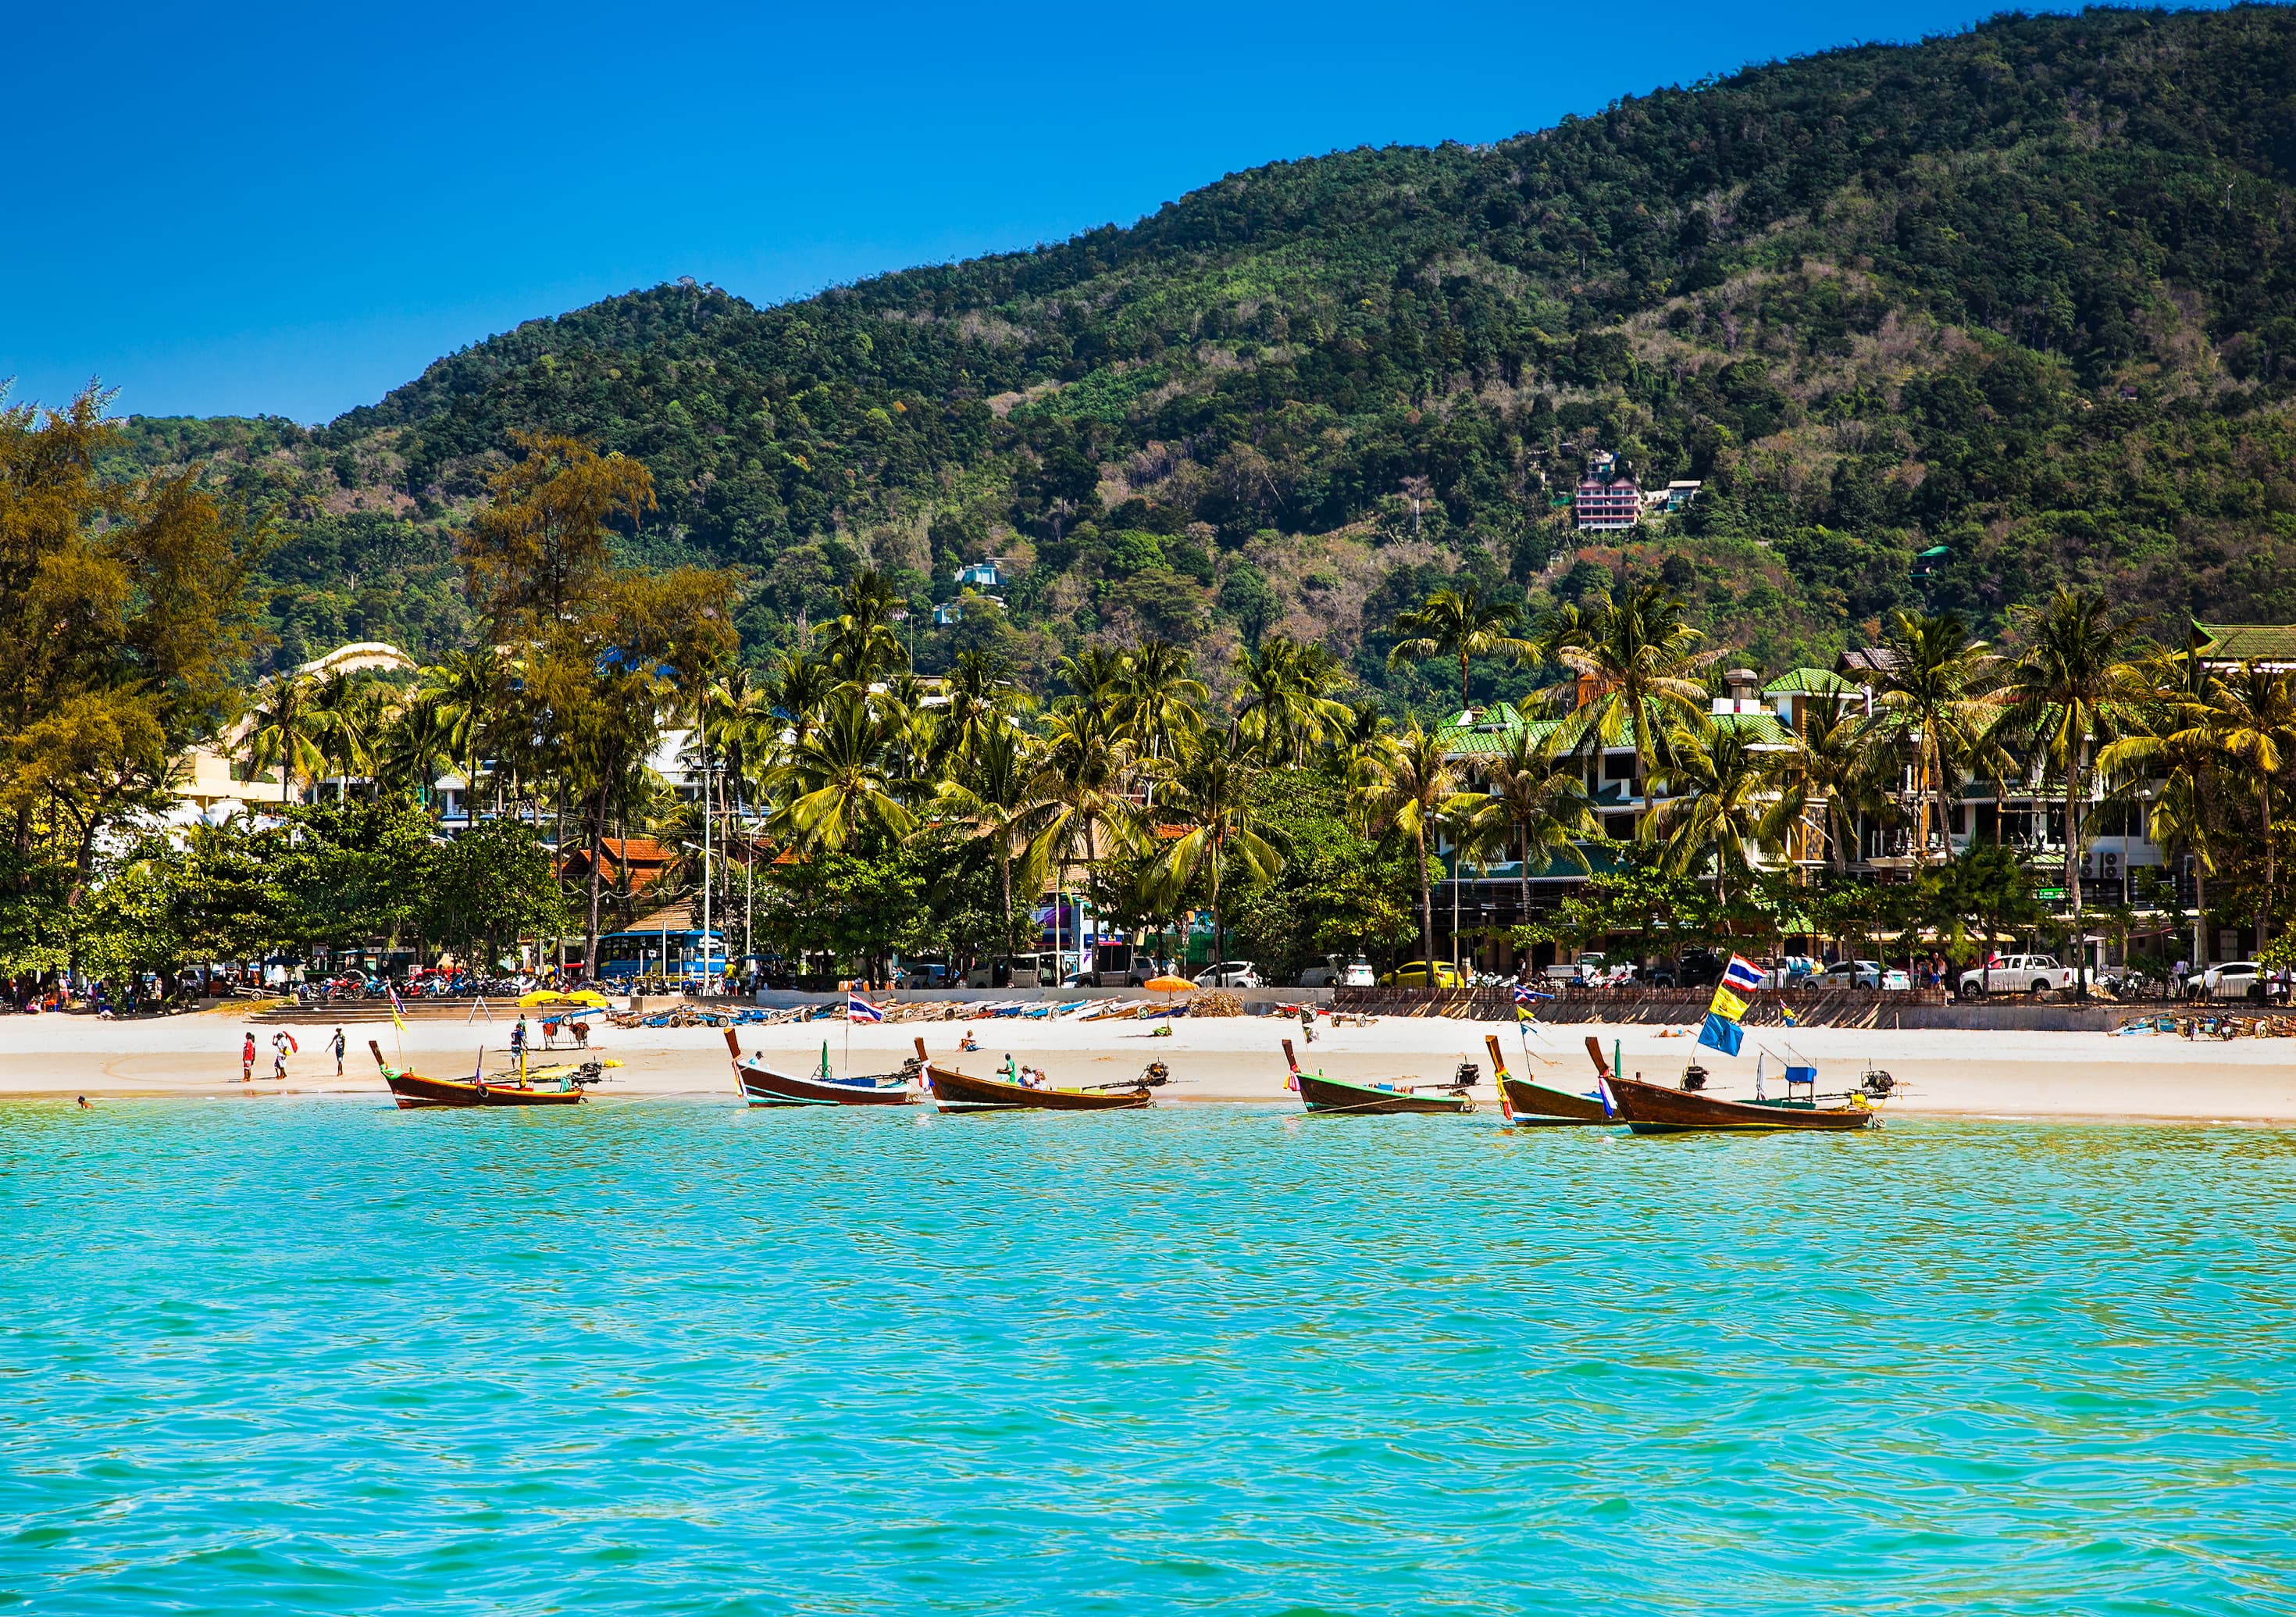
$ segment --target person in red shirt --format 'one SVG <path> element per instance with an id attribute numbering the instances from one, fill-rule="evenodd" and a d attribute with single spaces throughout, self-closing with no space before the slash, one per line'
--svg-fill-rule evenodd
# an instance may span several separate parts
<path id="1" fill-rule="evenodd" d="M 246 1032 L 242 1053 L 242 1082 L 252 1082 L 252 1068 L 257 1056 L 257 1045 L 251 1029 Z"/>

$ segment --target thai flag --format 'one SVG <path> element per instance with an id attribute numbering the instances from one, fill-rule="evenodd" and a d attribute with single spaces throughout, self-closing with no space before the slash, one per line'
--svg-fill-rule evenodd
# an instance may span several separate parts
<path id="1" fill-rule="evenodd" d="M 847 1014 L 848 1021 L 875 1023 L 883 1022 L 884 1011 L 859 994 L 849 993 Z"/>
<path id="2" fill-rule="evenodd" d="M 391 1009 L 392 1020 L 397 1030 L 402 1034 L 407 1030 L 404 1016 L 404 1007 L 395 991 L 395 988 L 386 981 L 386 991 Z"/>
<path id="3" fill-rule="evenodd" d="M 1742 997 L 1759 990 L 1761 981 L 1761 973 L 1752 964 L 1734 953 L 1722 977 L 1722 984 Z"/>
<path id="4" fill-rule="evenodd" d="M 1529 1005 L 1538 1001 L 1553 999 L 1553 995 L 1537 990 L 1526 984 L 1518 984 L 1513 990 L 1513 1002 L 1518 1005 Z"/>

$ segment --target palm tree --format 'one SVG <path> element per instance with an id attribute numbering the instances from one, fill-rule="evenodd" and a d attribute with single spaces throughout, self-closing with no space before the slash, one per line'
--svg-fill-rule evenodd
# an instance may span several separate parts
<path id="1" fill-rule="evenodd" d="M 1362 809 L 1365 824 L 1375 833 L 1392 829 L 1412 838 L 1416 855 L 1422 928 L 1422 959 L 1433 961 L 1431 888 L 1427 870 L 1429 835 L 1448 803 L 1459 794 L 1459 782 L 1435 733 L 1423 729 L 1414 717 L 1403 731 L 1388 739 L 1376 761 L 1375 771 L 1364 792 Z"/>
<path id="2" fill-rule="evenodd" d="M 1073 654 L 1062 659 L 1056 670 L 1068 693 L 1054 704 L 1062 709 L 1094 703 L 1111 703 L 1119 698 L 1126 672 L 1127 660 L 1123 653 L 1108 646 L 1086 645 Z"/>
<path id="3" fill-rule="evenodd" d="M 1715 872 L 1717 905 L 1726 907 L 1734 883 L 1751 881 L 1755 854 L 1773 851 L 1777 844 L 1770 797 L 1776 766 L 1744 727 L 1702 715 L 1677 733 L 1669 748 L 1669 760 L 1653 784 L 1663 784 L 1667 794 L 1644 824 L 1645 837 L 1661 842 L 1663 866 L 1676 874 L 1693 874 L 1710 858 Z"/>
<path id="4" fill-rule="evenodd" d="M 1125 657 L 1120 674 L 1112 685 L 1116 722 L 1143 759 L 1152 760 L 1172 757 L 1177 743 L 1201 729 L 1201 706 L 1210 700 L 1205 685 L 1191 676 L 1189 653 L 1169 642 L 1152 637 L 1144 640 Z"/>
<path id="5" fill-rule="evenodd" d="M 1335 725 L 1332 736 L 1333 760 L 1354 803 L 1360 805 L 1377 773 L 1378 765 L 1392 735 L 1392 723 L 1378 702 L 1365 698 L 1357 702 Z"/>
<path id="6" fill-rule="evenodd" d="M 388 712 L 386 688 L 377 680 L 338 669 L 318 675 L 310 704 L 321 719 L 316 738 L 330 770 L 341 778 L 371 774 L 375 762 L 375 746 Z"/>
<path id="7" fill-rule="evenodd" d="M 2259 796 L 2265 861 L 2264 882 L 2258 918 L 2258 951 L 2260 955 L 2267 940 L 2276 888 L 2276 863 L 2273 838 L 2273 786 L 2284 755 L 2296 756 L 2296 677 L 2246 661 L 2216 683 L 2213 727 L 2218 750 L 2229 759 L 2246 767 Z"/>
<path id="8" fill-rule="evenodd" d="M 840 595 L 839 616 L 823 627 L 828 662 L 843 680 L 865 689 L 885 675 L 908 667 L 908 653 L 895 625 L 906 610 L 906 601 L 873 568 L 857 572 Z"/>
<path id="9" fill-rule="evenodd" d="M 1086 704 L 1052 715 L 1047 725 L 1035 792 L 1044 805 L 1043 828 L 1037 834 L 1046 858 L 1063 866 L 1080 854 L 1088 869 L 1099 864 L 1103 832 L 1120 842 L 1136 841 L 1136 814 L 1124 791 L 1132 763 L 1131 743 L 1119 736 L 1105 709 Z"/>
<path id="10" fill-rule="evenodd" d="M 912 829 L 915 818 L 899 800 L 882 732 L 864 694 L 849 690 L 833 698 L 813 729 L 791 749 L 779 776 L 787 797 L 777 813 L 778 828 L 800 849 L 840 850 L 859 832 L 873 825 L 897 835 Z"/>
<path id="11" fill-rule="evenodd" d="M 1029 704 L 1028 695 L 1014 683 L 1003 661 L 979 651 L 960 651 L 943 688 L 947 700 L 935 722 L 933 765 L 947 768 L 953 760 L 974 750 L 989 733 L 1012 728 L 1014 716 Z"/>
<path id="12" fill-rule="evenodd" d="M 1462 711 L 1470 709 L 1470 661 L 1476 656 L 1503 655 L 1521 662 L 1536 653 L 1533 643 L 1511 632 L 1523 617 L 1522 604 L 1512 599 L 1486 597 L 1480 584 L 1471 580 L 1462 588 L 1445 587 L 1433 591 L 1419 606 L 1398 616 L 1391 628 L 1401 637 L 1388 656 L 1389 668 L 1439 655 L 1457 658 L 1460 670 Z"/>
<path id="13" fill-rule="evenodd" d="M 451 767 L 454 760 L 454 740 L 451 726 L 443 719 L 436 702 L 418 697 L 403 707 L 383 728 L 376 748 L 376 767 L 383 784 L 399 790 L 419 792 L 427 803 L 439 776 Z"/>
<path id="14" fill-rule="evenodd" d="M 503 661 L 490 646 L 452 652 L 422 672 L 417 692 L 434 703 L 449 731 L 455 757 L 464 764 L 464 808 L 467 819 L 475 824 L 480 751 L 499 707 L 504 676 Z"/>
<path id="15" fill-rule="evenodd" d="M 2220 793 L 2219 773 L 2229 760 L 2219 744 L 2217 711 L 2218 677 L 2202 657 L 2209 637 L 2194 628 L 2182 649 L 2158 653 L 2137 664 L 2134 671 L 2136 701 L 2132 721 L 2125 733 L 2104 747 L 2096 763 L 2100 772 L 2122 780 L 2124 792 L 2134 796 L 2152 779 L 2161 783 L 2146 808 L 2150 839 L 2165 850 L 2181 848 L 2194 857 L 2195 896 L 2193 960 L 2196 968 L 2207 964 L 2205 882 L 2214 871 L 2213 832 Z"/>
<path id="16" fill-rule="evenodd" d="M 1884 641 L 1890 657 L 1879 677 L 1873 716 L 1865 727 L 1867 737 L 1886 737 L 1912 744 L 1915 776 L 1913 792 L 1919 808 L 1915 834 L 1917 860 L 1927 856 L 1930 808 L 1935 807 L 1945 859 L 1952 859 L 1950 803 L 1964 768 L 1985 752 L 1996 708 L 1988 694 L 1997 661 L 1955 614 L 1923 616 L 1897 611 Z"/>
<path id="17" fill-rule="evenodd" d="M 1278 633 L 1265 637 L 1257 649 L 1238 652 L 1234 666 L 1239 677 L 1237 725 L 1241 734 L 1270 765 L 1294 764 L 1304 759 L 1348 713 L 1347 708 L 1327 694 L 1345 680 L 1344 671 L 1324 645 L 1300 643 Z"/>
<path id="18" fill-rule="evenodd" d="M 250 775 L 258 775 L 275 762 L 282 768 L 282 806 L 289 803 L 297 778 L 314 779 L 325 767 L 327 759 L 316 741 L 329 732 L 330 716 L 317 705 L 318 685 L 310 676 L 288 669 L 266 678 L 258 685 L 248 716 L 247 743 Z"/>
<path id="19" fill-rule="evenodd" d="M 1155 814 L 1159 821 L 1185 828 L 1152 866 L 1151 890 L 1166 907 L 1176 907 L 1182 896 L 1199 882 L 1205 885 L 1213 918 L 1215 964 L 1226 959 L 1222 894 L 1239 881 L 1259 884 L 1272 881 L 1283 867 L 1282 855 L 1257 830 L 1259 813 L 1253 791 L 1260 764 L 1249 743 L 1233 728 L 1185 742 L 1178 755 L 1158 767 L 1164 794 Z"/>
<path id="20" fill-rule="evenodd" d="M 1602 824 L 1578 767 L 1559 762 L 1551 730 L 1544 735 L 1524 722 L 1509 732 L 1501 753 L 1478 762 L 1489 787 L 1489 796 L 1482 800 L 1467 836 L 1477 839 L 1495 830 L 1500 847 L 1512 846 L 1520 862 L 1520 912 L 1525 923 L 1529 919 L 1531 861 L 1534 854 L 1546 863 L 1561 857 L 1584 873 L 1592 869 L 1579 840 L 1602 837 Z"/>
<path id="21" fill-rule="evenodd" d="M 1879 757 L 1864 735 L 1862 715 L 1839 696 L 1815 700 L 1804 708 L 1800 732 L 1792 751 L 1775 757 L 1773 773 L 1779 792 L 1768 830 L 1769 840 L 1782 845 L 1799 825 L 1815 829 L 1830 869 L 1838 876 L 1846 869 L 1847 855 L 1860 818 L 1888 817 L 1894 809 Z"/>
<path id="22" fill-rule="evenodd" d="M 767 694 L 771 710 L 779 716 L 788 729 L 791 744 L 800 743 L 808 735 L 840 680 L 837 673 L 826 661 L 799 650 L 783 651 L 767 682 Z"/>
<path id="23" fill-rule="evenodd" d="M 1661 767 L 1665 739 L 1681 724 L 1702 712 L 1707 700 L 1705 686 L 1694 675 L 1711 654 L 1697 652 L 1701 634 L 1682 621 L 1680 603 L 1654 584 L 1636 587 L 1621 600 L 1603 603 L 1574 628 L 1557 625 L 1552 634 L 1553 656 L 1576 676 L 1584 696 L 1558 731 L 1558 747 L 1562 751 L 1631 743 L 1644 782 Z"/>
<path id="24" fill-rule="evenodd" d="M 2062 785 L 2065 840 L 2063 872 L 2077 939 L 2086 939 L 2079 870 L 2083 807 L 2087 800 L 2097 748 L 2110 743 L 2128 716 L 2135 679 L 2122 655 L 2135 633 L 2135 621 L 2114 616 L 2103 595 L 2070 590 L 2060 586 L 2045 604 L 2013 608 L 2012 618 L 2028 643 L 1995 700 L 1999 703 L 1997 732 L 2021 740 L 2044 760 L 2047 769 Z M 2082 942 L 2077 993 L 2086 997 L 2087 949 Z"/>
<path id="25" fill-rule="evenodd" d="M 1050 846 L 1037 839 L 1046 811 L 1036 743 L 1007 722 L 980 726 L 955 760 L 954 776 L 940 786 L 936 801 L 942 814 L 971 831 L 973 840 L 988 844 L 997 862 L 1003 920 L 1002 948 L 1009 952 L 1016 946 L 1015 879 L 1032 892 L 1042 882 Z"/>

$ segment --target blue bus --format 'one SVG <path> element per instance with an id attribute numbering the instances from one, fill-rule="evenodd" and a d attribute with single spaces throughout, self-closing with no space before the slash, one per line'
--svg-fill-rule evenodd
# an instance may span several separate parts
<path id="1" fill-rule="evenodd" d="M 699 930 L 657 929 L 602 934 L 598 942 L 598 977 L 602 981 L 650 975 L 678 980 L 695 978 L 722 980 L 728 964 L 723 933 L 713 931 L 706 935 Z"/>

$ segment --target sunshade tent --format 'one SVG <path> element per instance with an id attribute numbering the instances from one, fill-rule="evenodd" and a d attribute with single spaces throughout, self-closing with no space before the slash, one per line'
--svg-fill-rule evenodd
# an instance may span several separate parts
<path id="1" fill-rule="evenodd" d="M 1149 979 L 1143 986 L 1151 990 L 1168 993 L 1192 990 L 1198 985 L 1187 980 L 1167 974 Z"/>
<path id="2" fill-rule="evenodd" d="M 521 1007 L 567 1006 L 602 1009 L 610 1008 L 610 1002 L 602 995 L 594 990 L 584 989 L 572 992 L 538 990 L 521 997 L 517 1002 Z"/>

